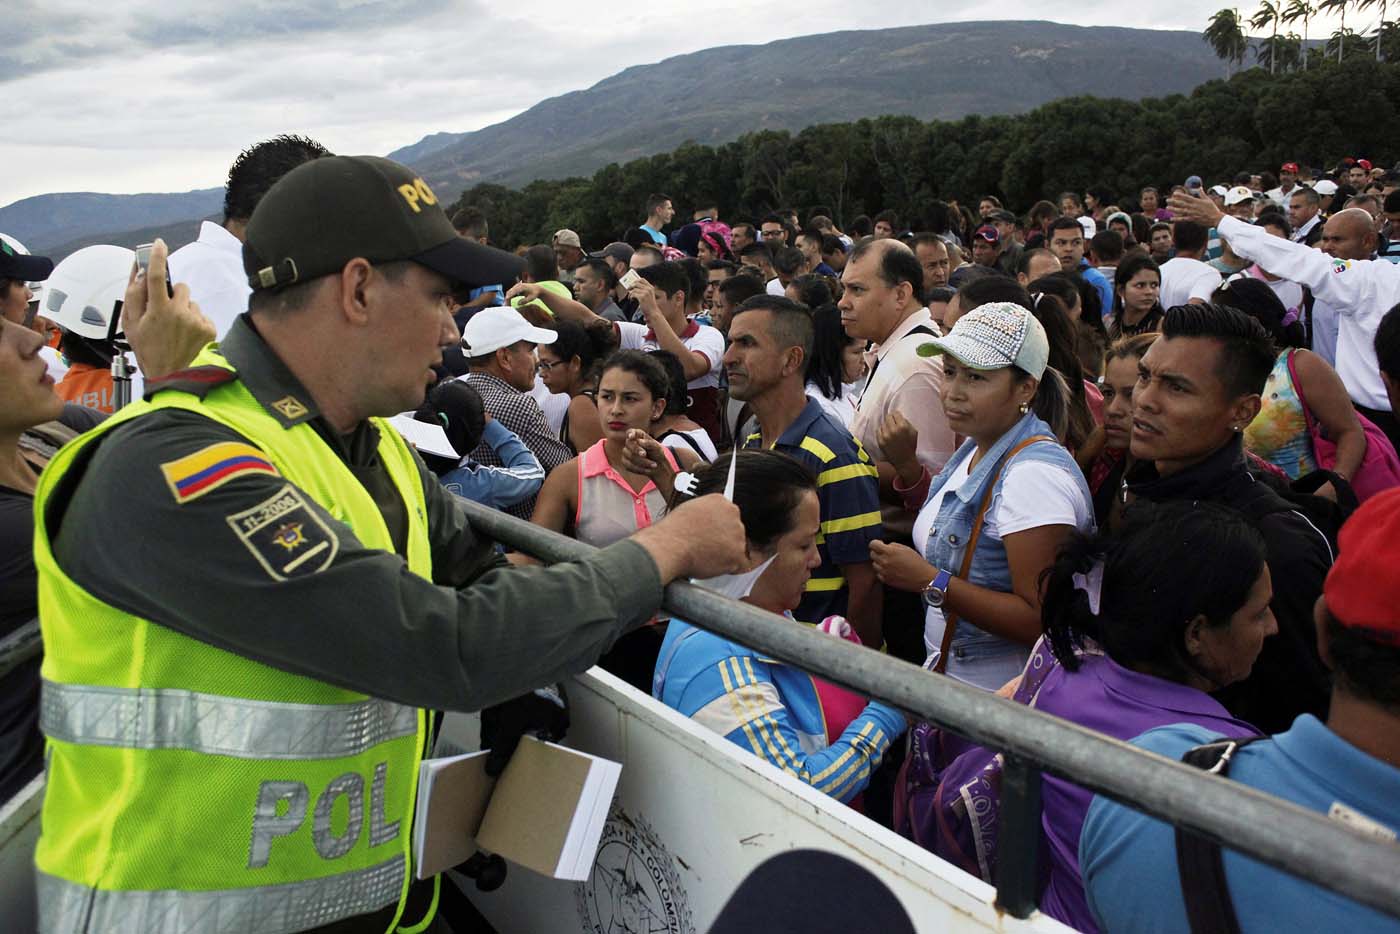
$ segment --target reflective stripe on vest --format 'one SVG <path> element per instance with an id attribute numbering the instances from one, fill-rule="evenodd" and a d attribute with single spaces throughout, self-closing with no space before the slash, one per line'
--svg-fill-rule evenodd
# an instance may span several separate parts
<path id="1" fill-rule="evenodd" d="M 80 744 L 138 749 L 178 749 L 237 758 L 302 760 L 356 756 L 383 742 L 416 734 L 418 710 L 371 697 L 358 703 L 334 705 L 293 704 L 223 696 L 171 689 L 133 689 L 42 682 L 40 729 L 51 739 Z"/>
<path id="2" fill-rule="evenodd" d="M 288 884 L 195 892 L 174 890 L 139 891 L 97 890 L 42 872 L 37 872 L 39 909 L 46 931 L 90 931 L 105 934 L 227 934 L 250 931 L 302 932 L 345 917 L 373 912 L 398 899 L 404 880 L 404 859 L 396 858 L 362 870 Z"/>
<path id="3" fill-rule="evenodd" d="M 192 931 L 249 934 L 289 934 L 398 905 L 395 926 L 432 920 L 400 917 L 412 874 L 410 854 L 418 766 L 431 726 L 425 712 L 257 662 L 120 610 L 82 589 L 54 559 L 47 520 L 49 498 L 102 435 L 155 409 L 181 408 L 227 426 L 265 453 L 283 477 L 352 531 L 368 549 L 396 549 L 377 504 L 350 469 L 307 423 L 283 428 L 237 380 L 215 388 L 202 401 L 173 389 L 132 405 L 62 449 L 49 463 L 36 493 L 35 554 L 46 655 L 41 719 L 48 736 L 49 784 L 35 860 L 40 882 L 39 929 L 47 934 Z M 410 451 L 388 424 L 377 420 L 378 454 L 408 512 L 407 565 L 412 573 L 429 580 L 433 571 L 422 476 Z M 194 364 L 229 366 L 211 345 Z M 304 622 L 334 637 L 334 622 L 308 615 Z"/>

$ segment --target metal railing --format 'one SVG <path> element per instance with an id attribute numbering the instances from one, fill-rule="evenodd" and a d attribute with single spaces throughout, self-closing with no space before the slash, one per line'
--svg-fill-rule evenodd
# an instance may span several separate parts
<path id="1" fill-rule="evenodd" d="M 684 620 L 1007 753 L 1003 781 L 1003 853 L 996 881 L 998 906 L 1017 917 L 1026 918 L 1035 908 L 1037 877 L 1034 845 L 1012 846 L 1009 841 L 1034 840 L 1039 832 L 1039 774 L 1042 770 L 1219 842 L 1234 850 L 1400 918 L 1400 847 L 1364 837 L 1315 812 L 986 692 L 904 662 L 786 621 L 770 613 L 683 581 L 667 586 L 662 608 Z M 584 558 L 595 548 L 476 503 L 458 499 L 474 528 L 498 541 L 549 563 Z"/>
<path id="2" fill-rule="evenodd" d="M 1007 753 L 1003 778 L 1002 841 L 1034 839 L 1039 832 L 1039 772 L 1049 772 L 1159 818 L 1201 834 L 1261 861 L 1400 919 L 1400 846 L 1372 840 L 1293 804 L 944 677 L 934 677 L 921 668 L 788 622 L 769 613 L 681 581 L 668 585 L 662 606 L 675 616 Z M 509 546 L 551 563 L 587 557 L 595 548 L 476 503 L 458 499 L 474 528 Z M 1006 846 L 997 881 L 997 903 L 1007 912 L 1024 919 L 1035 909 L 1035 846 Z M 0 676 L 40 652 L 37 623 L 30 623 L 0 642 Z"/>

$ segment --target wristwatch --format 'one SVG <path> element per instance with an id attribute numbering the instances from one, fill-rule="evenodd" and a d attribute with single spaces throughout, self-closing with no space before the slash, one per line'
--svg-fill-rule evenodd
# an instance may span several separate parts
<path id="1" fill-rule="evenodd" d="M 935 577 L 923 588 L 921 596 L 924 602 L 930 607 L 941 608 L 945 602 L 947 589 L 952 577 L 949 571 L 940 569 Z"/>

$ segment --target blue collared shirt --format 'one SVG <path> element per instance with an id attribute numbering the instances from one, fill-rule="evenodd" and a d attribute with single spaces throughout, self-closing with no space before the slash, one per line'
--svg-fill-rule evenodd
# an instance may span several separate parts
<path id="1" fill-rule="evenodd" d="M 1089 906 L 1102 929 L 1121 934 L 1189 931 L 1179 879 L 1173 829 L 1167 824 L 1100 796 L 1089 809 L 1080 839 L 1079 858 Z M 1239 749 L 1232 761 L 1228 778 L 1324 814 L 1340 808 L 1358 815 L 1392 837 L 1400 830 L 1400 769 L 1370 756 L 1343 740 L 1310 714 L 1301 715 L 1288 731 Z M 1225 873 L 1242 932 L 1327 931 L 1400 932 L 1399 921 L 1225 848 L 1223 854 Z M 1217 740 L 1218 733 L 1199 726 L 1180 724 L 1147 731 L 1132 744 L 1177 760 L 1190 748 Z"/>

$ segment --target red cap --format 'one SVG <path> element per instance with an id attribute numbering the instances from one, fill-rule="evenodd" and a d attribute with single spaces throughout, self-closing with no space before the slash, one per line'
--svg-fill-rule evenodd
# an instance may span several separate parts
<path id="1" fill-rule="evenodd" d="M 1299 171 L 1298 164 L 1293 162 L 1287 162 L 1281 165 L 1280 172 L 1290 172 L 1296 175 Z"/>
<path id="2" fill-rule="evenodd" d="M 1374 641 L 1400 647 L 1400 574 L 1395 573 L 1396 562 L 1400 557 L 1400 487 L 1375 495 L 1359 508 L 1344 525 L 1339 536 L 1339 555 L 1325 580 L 1324 595 L 1328 611 L 1342 626 L 1359 631 Z"/>
<path id="3" fill-rule="evenodd" d="M 1372 163 L 1366 159 L 1362 158 L 1357 160 L 1357 165 L 1358 165 L 1368 172 L 1372 169 Z"/>
<path id="4" fill-rule="evenodd" d="M 999 243 L 1000 238 L 1000 234 L 996 227 L 989 225 L 984 225 L 977 228 L 974 234 L 974 238 L 979 238 L 989 243 Z"/>

